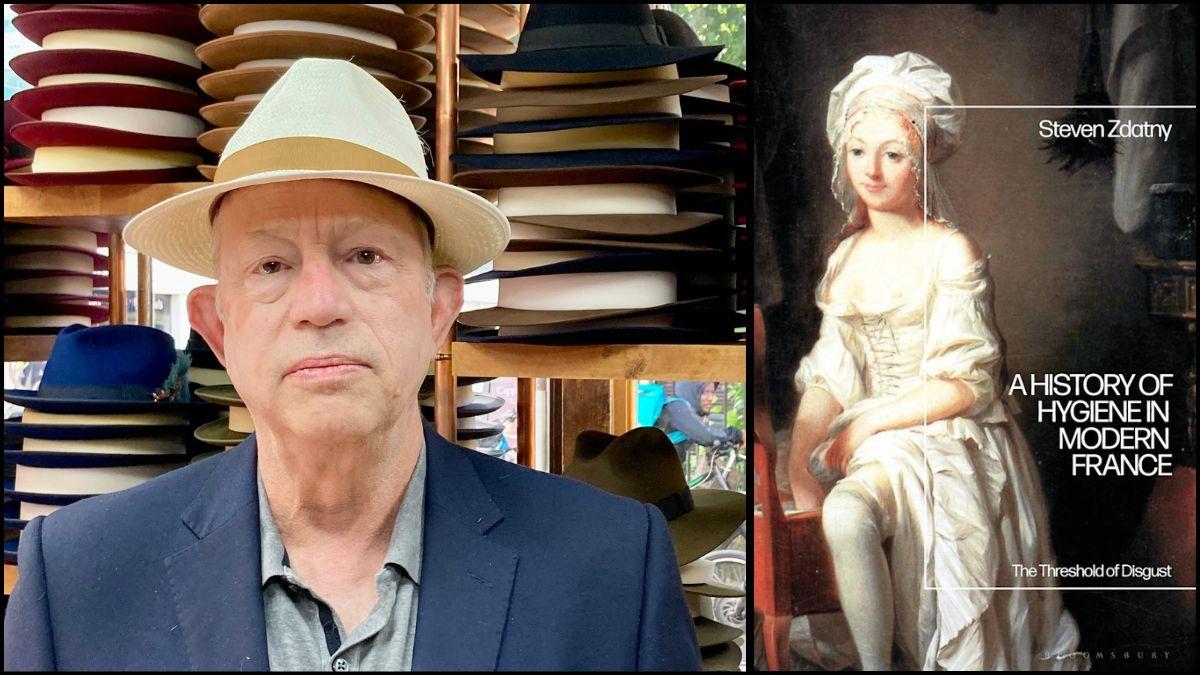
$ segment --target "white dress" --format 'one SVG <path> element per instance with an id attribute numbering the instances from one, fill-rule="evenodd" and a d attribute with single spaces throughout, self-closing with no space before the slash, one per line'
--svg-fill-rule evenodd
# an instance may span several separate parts
<path id="1" fill-rule="evenodd" d="M 1080 638 L 1074 620 L 1061 606 L 1059 590 L 988 590 L 997 587 L 1053 586 L 1042 579 L 1016 578 L 1012 564 L 1053 564 L 1044 498 L 1030 450 L 1001 397 L 1001 350 L 994 320 L 986 258 L 962 270 L 938 261 L 953 228 L 934 249 L 925 293 L 872 306 L 830 302 L 828 286 L 860 235 L 849 236 L 833 253 L 815 294 L 823 315 L 818 342 L 800 364 L 795 381 L 801 393 L 812 386 L 825 389 L 843 406 L 825 441 L 812 454 L 809 470 L 823 482 L 859 480 L 869 495 L 878 492 L 879 469 L 859 470 L 876 464 L 882 467 L 897 509 L 883 529 L 892 534 L 888 559 L 895 602 L 895 639 L 910 668 L 960 670 L 1086 670 L 1088 657 L 1075 651 Z M 861 445 L 848 465 L 848 476 L 830 475 L 822 460 L 836 434 L 860 414 L 920 388 L 928 377 L 963 381 L 977 396 L 970 408 L 956 417 L 876 434 Z"/>

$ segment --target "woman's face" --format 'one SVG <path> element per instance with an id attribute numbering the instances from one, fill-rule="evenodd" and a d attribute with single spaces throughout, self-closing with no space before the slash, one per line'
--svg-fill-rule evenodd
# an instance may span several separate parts
<path id="1" fill-rule="evenodd" d="M 908 123 L 895 113 L 867 111 L 854 126 L 847 142 L 845 164 L 848 178 L 861 202 L 870 210 L 886 212 L 905 212 L 917 208 L 917 173 L 915 169 L 920 157 L 911 149 Z"/>

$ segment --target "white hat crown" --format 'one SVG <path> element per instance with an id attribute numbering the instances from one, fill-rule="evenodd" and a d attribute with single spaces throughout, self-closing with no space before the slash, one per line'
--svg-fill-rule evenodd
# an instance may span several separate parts
<path id="1" fill-rule="evenodd" d="M 345 60 L 306 58 L 297 60 L 269 90 L 227 144 L 221 158 L 222 163 L 238 153 L 265 142 L 306 137 L 347 143 L 374 151 L 403 165 L 409 171 L 396 171 L 424 179 L 428 178 L 423 144 L 401 102 L 384 86 L 364 70 Z M 343 166 L 337 168 L 378 170 L 378 167 Z M 268 170 L 285 167 L 263 167 Z"/>

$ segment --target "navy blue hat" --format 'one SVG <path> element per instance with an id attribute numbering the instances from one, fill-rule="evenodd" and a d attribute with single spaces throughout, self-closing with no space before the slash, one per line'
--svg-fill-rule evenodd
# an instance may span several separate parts
<path id="1" fill-rule="evenodd" d="M 47 363 L 39 390 L 5 390 L 4 399 L 8 402 L 42 412 L 97 414 L 165 412 L 179 412 L 190 410 L 190 395 L 187 384 L 188 356 L 175 351 L 173 338 L 167 333 L 150 327 L 126 324 L 89 328 L 76 324 L 63 329 L 59 332 Z"/>
<path id="2" fill-rule="evenodd" d="M 183 436 L 189 429 L 191 425 L 187 421 L 156 424 L 137 424 L 133 425 L 117 424 L 72 425 L 64 424 L 39 424 L 23 423 L 23 416 L 4 420 L 4 434 L 14 437 L 69 441 L 84 440 L 120 439 L 177 434 Z"/>
<path id="3" fill-rule="evenodd" d="M 5 540 L 4 545 L 4 557 L 5 563 L 12 564 L 18 564 L 18 558 L 19 538 L 14 538 Z"/>
<path id="4" fill-rule="evenodd" d="M 10 450 L 5 449 L 4 454 L 5 461 L 22 466 L 57 469 L 74 468 L 104 468 L 172 464 L 185 465 L 190 457 L 185 454 L 149 454 L 145 453 L 131 454 Z M 179 445 L 183 446 L 182 438 Z"/>
<path id="5" fill-rule="evenodd" d="M 658 26 L 648 4 L 556 4 L 536 3 L 531 5 L 515 52 L 507 55 L 464 55 L 459 58 L 465 66 L 485 80 L 499 84 L 503 71 L 573 73 L 640 69 L 713 59 L 724 47 L 676 47 L 668 44 L 663 32 Z"/>

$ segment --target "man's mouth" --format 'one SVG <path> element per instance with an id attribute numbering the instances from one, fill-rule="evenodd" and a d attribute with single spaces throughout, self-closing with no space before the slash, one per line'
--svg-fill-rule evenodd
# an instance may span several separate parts
<path id="1" fill-rule="evenodd" d="M 285 373 L 285 377 L 294 377 L 308 380 L 348 376 L 365 370 L 370 367 L 362 360 L 343 355 L 324 355 L 326 356 L 304 358 L 291 365 Z"/>

